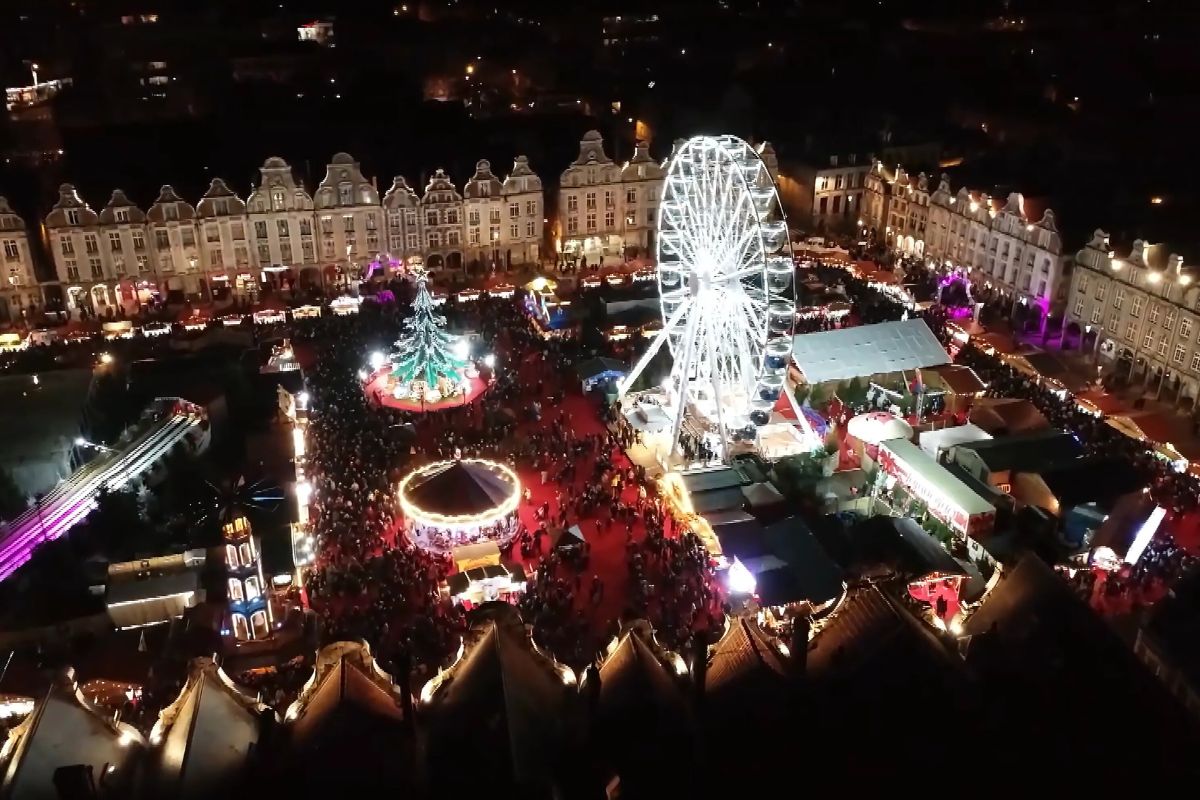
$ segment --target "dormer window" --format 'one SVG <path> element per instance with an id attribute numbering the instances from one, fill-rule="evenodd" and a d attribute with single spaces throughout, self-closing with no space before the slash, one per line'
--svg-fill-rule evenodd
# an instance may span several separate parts
<path id="1" fill-rule="evenodd" d="M 71 225 L 79 225 L 80 221 L 78 209 L 67 209 L 65 214 L 67 223 Z"/>
<path id="2" fill-rule="evenodd" d="M 129 213 L 128 209 L 117 209 L 115 212 L 115 216 L 116 222 L 121 223 L 129 223 Z"/>

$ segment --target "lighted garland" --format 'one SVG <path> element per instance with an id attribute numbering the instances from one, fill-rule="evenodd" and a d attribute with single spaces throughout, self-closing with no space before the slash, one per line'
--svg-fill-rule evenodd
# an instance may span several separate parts
<path id="1" fill-rule="evenodd" d="M 511 494 L 492 510 L 476 514 L 446 515 L 424 510 L 408 499 L 407 494 L 412 483 L 445 469 L 456 462 L 452 461 L 434 462 L 411 472 L 401 480 L 398 489 L 398 499 L 406 519 L 430 526 L 452 528 L 465 528 L 486 525 L 501 519 L 518 510 L 521 498 L 521 483 L 515 472 L 505 465 L 484 459 L 461 459 L 461 464 L 478 464 L 504 477 L 512 485 Z"/>

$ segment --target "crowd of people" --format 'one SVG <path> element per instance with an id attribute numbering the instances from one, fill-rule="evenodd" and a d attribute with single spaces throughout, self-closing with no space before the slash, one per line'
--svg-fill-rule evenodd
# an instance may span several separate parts
<path id="1" fill-rule="evenodd" d="M 686 630 L 718 628 L 720 596 L 710 565 L 696 539 L 669 536 L 663 508 L 641 470 L 624 456 L 622 436 L 596 419 L 588 424 L 557 406 L 568 392 L 579 392 L 570 367 L 584 356 L 577 341 L 542 337 L 514 303 L 485 298 L 467 303 L 450 303 L 444 310 L 453 326 L 477 331 L 487 352 L 495 352 L 501 364 L 488 391 L 472 404 L 423 415 L 377 406 L 367 398 L 355 376 L 373 349 L 395 337 L 405 308 L 367 305 L 358 317 L 315 320 L 293 338 L 297 348 L 311 347 L 313 356 L 305 375 L 311 403 L 307 439 L 307 474 L 312 487 L 310 517 L 319 555 L 305 577 L 310 604 L 319 617 L 322 639 L 366 638 L 387 669 L 434 669 L 447 663 L 467 626 L 463 611 L 439 594 L 439 586 L 455 567 L 449 555 L 413 546 L 406 533 L 394 489 L 401 476 L 425 462 L 458 456 L 492 458 L 528 475 L 522 509 L 533 524 L 516 523 L 511 541 L 502 544 L 503 559 L 519 559 L 533 573 L 522 605 L 538 639 L 563 661 L 583 667 L 595 657 L 600 634 L 612 633 L 616 615 L 603 614 L 605 596 L 627 582 L 625 576 L 600 575 L 588 561 L 594 542 L 573 540 L 573 549 L 556 546 L 567 527 L 585 525 L 598 537 L 625 537 L 632 590 L 625 614 L 648 615 L 670 627 L 669 641 L 686 640 Z"/>

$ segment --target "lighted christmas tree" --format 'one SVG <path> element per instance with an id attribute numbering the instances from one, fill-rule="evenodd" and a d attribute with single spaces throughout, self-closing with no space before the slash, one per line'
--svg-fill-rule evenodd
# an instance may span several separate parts
<path id="1" fill-rule="evenodd" d="M 406 331 L 396 343 L 397 351 L 391 357 L 391 381 L 401 394 L 424 395 L 430 399 L 454 393 L 460 389 L 467 360 L 456 351 L 462 346 L 461 340 L 444 331 L 445 318 L 435 313 L 425 274 L 416 276 L 417 290 L 413 305 L 413 313 L 404 323 Z"/>

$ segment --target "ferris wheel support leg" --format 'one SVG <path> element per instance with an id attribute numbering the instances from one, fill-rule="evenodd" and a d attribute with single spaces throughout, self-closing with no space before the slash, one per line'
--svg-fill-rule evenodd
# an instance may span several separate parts
<path id="1" fill-rule="evenodd" d="M 728 431 L 725 424 L 722 407 L 723 405 L 723 399 L 720 388 L 720 379 L 711 381 L 714 394 L 720 436 L 721 458 L 723 462 L 728 462 L 728 446 L 729 438 Z M 711 327 L 709 330 L 709 347 L 713 352 L 717 352 Z"/>
<path id="2" fill-rule="evenodd" d="M 699 314 L 695 313 L 689 317 L 686 335 L 686 342 L 683 359 L 674 366 L 673 373 L 679 376 L 678 396 L 672 426 L 671 448 L 670 453 L 674 452 L 676 448 L 682 449 L 679 442 L 679 435 L 686 404 L 689 388 L 689 375 L 691 374 L 694 349 L 694 340 Z"/>
<path id="3" fill-rule="evenodd" d="M 624 380 L 618 384 L 618 399 L 623 398 L 646 367 L 661 348 L 673 329 L 677 326 L 689 304 L 684 303 L 675 312 L 652 342 L 649 348 L 639 359 Z"/>
<path id="4" fill-rule="evenodd" d="M 789 381 L 785 380 L 784 390 L 787 394 L 790 404 L 805 435 L 814 446 L 820 443 L 816 434 L 796 398 L 794 388 Z"/>

